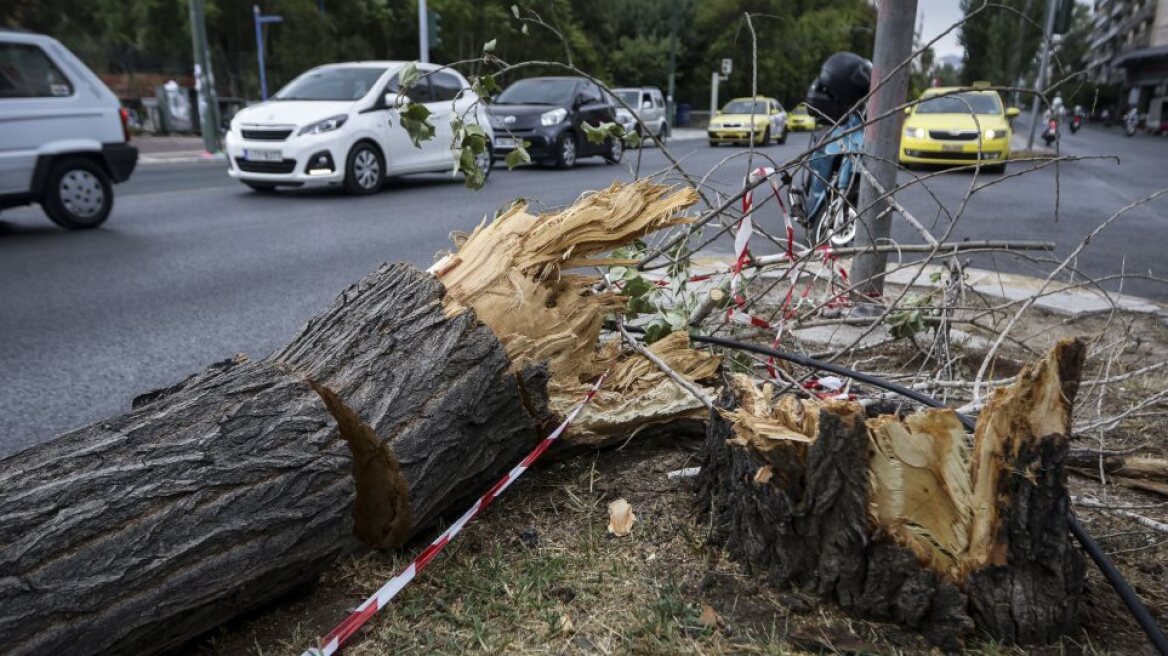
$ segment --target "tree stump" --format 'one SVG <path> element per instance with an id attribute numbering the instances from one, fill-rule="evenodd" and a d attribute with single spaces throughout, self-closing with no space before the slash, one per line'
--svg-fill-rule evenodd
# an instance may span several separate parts
<path id="1" fill-rule="evenodd" d="M 260 362 L 238 358 L 219 363 L 173 387 L 140 397 L 130 413 L 76 430 L 0 461 L 0 641 L 6 654 L 150 654 L 170 648 L 315 579 L 334 558 L 359 546 L 395 547 L 484 489 L 538 441 L 546 410 L 546 370 L 533 363 L 516 375 L 499 340 L 468 311 L 447 307 L 443 286 L 430 275 L 406 265 L 385 266 L 347 290 L 283 349 Z"/>
<path id="2" fill-rule="evenodd" d="M 734 380 L 708 424 L 705 460 L 698 483 L 699 507 L 712 513 L 713 539 L 752 571 L 764 573 L 774 586 L 801 588 L 856 615 L 915 628 L 935 644 L 954 650 L 974 631 L 1010 643 L 1048 642 L 1076 627 L 1084 564 L 1068 533 L 1069 500 L 1064 469 L 1071 415 L 1085 348 L 1079 341 L 1066 341 L 1020 374 L 1013 388 L 997 390 L 979 418 L 971 451 L 960 423 L 950 409 L 931 409 L 905 416 L 868 416 L 856 403 L 779 397 L 740 378 Z"/>

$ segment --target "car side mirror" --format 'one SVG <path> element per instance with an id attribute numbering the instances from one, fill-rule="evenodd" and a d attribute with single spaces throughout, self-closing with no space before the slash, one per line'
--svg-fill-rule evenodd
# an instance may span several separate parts
<path id="1" fill-rule="evenodd" d="M 904 108 L 904 112 L 906 115 L 911 114 L 912 110 L 912 106 L 911 105 Z"/>
<path id="2" fill-rule="evenodd" d="M 1019 108 L 1015 107 L 1009 107 L 1006 111 L 1006 116 L 1009 118 L 1014 118 L 1020 115 L 1021 112 Z"/>

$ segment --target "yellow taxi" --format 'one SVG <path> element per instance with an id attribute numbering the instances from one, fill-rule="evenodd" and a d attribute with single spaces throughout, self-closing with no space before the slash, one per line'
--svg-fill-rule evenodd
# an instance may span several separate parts
<path id="1" fill-rule="evenodd" d="M 817 125 L 816 118 L 810 114 L 806 103 L 800 103 L 788 114 L 787 121 L 787 129 L 790 131 L 811 131 L 815 129 Z"/>
<path id="2" fill-rule="evenodd" d="M 764 145 L 770 142 L 772 138 L 781 144 L 785 143 L 787 134 L 787 114 L 777 100 L 767 97 L 745 97 L 732 99 L 712 118 L 707 129 L 709 144 L 715 146 L 721 143 L 735 143 L 746 144 L 750 139 L 752 117 L 754 124 L 754 140 L 756 144 Z"/>
<path id="3" fill-rule="evenodd" d="M 904 165 L 921 164 L 966 165 L 981 162 L 984 167 L 1000 172 L 1004 171 L 1009 157 L 1012 132 L 1010 120 L 1019 114 L 1018 108 L 1005 109 L 998 94 L 983 83 L 975 83 L 974 87 L 940 87 L 927 89 L 921 96 L 919 102 L 908 108 L 900 143 L 899 160 Z"/>

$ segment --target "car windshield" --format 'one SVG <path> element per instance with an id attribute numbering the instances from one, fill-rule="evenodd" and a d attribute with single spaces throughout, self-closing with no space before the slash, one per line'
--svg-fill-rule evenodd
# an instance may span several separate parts
<path id="1" fill-rule="evenodd" d="M 804 105 L 798 105 L 792 110 L 792 114 L 799 115 L 808 115 L 808 108 Z"/>
<path id="2" fill-rule="evenodd" d="M 917 106 L 916 113 L 921 114 L 949 114 L 954 113 L 967 114 L 972 113 L 987 115 L 996 115 L 1002 113 L 1000 102 L 996 94 L 982 93 L 961 93 L 952 95 L 932 97 L 924 100 Z"/>
<path id="3" fill-rule="evenodd" d="M 640 103 L 640 92 L 637 90 L 615 90 L 614 92 L 617 97 L 631 108 L 637 108 Z"/>
<path id="4" fill-rule="evenodd" d="M 723 113 L 730 114 L 765 114 L 767 111 L 767 103 L 762 101 L 751 102 L 749 101 L 733 101 L 726 104 L 723 108 Z"/>
<path id="5" fill-rule="evenodd" d="M 274 97 L 275 100 L 342 101 L 356 100 L 365 96 L 387 69 L 370 67 L 331 67 L 310 71 L 298 77 L 279 91 Z"/>
<path id="6" fill-rule="evenodd" d="M 504 105 L 513 104 L 561 105 L 570 103 L 577 84 L 574 80 L 556 79 L 536 79 L 519 80 L 511 85 L 498 96 L 495 103 Z"/>

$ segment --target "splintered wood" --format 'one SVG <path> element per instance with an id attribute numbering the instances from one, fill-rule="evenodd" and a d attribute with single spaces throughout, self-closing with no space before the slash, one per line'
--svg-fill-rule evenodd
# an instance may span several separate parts
<path id="1" fill-rule="evenodd" d="M 568 446 L 603 445 L 647 427 L 684 418 L 703 418 L 705 411 L 700 402 L 666 376 L 643 356 L 622 351 L 618 339 L 599 340 L 604 317 L 621 313 L 626 300 L 613 291 L 595 292 L 602 277 L 568 270 L 613 263 L 598 257 L 655 231 L 688 222 L 680 212 L 699 198 L 690 187 L 677 190 L 643 181 L 630 184 L 615 183 L 605 190 L 589 194 L 562 212 L 536 215 L 520 202 L 460 240 L 455 251 L 430 268 L 447 288 L 447 313 L 456 314 L 467 306 L 500 338 L 516 372 L 531 362 L 545 362 L 550 370 L 549 409 L 563 416 L 587 390 L 589 383 L 606 370 L 611 372 L 603 390 L 576 422 L 571 433 L 561 441 Z M 685 333 L 676 333 L 650 347 L 675 372 L 695 382 L 713 377 L 720 365 L 719 357 L 691 349 Z"/>
<path id="2" fill-rule="evenodd" d="M 735 557 L 768 569 L 776 583 L 809 589 L 860 615 L 909 625 L 944 647 L 955 648 L 974 630 L 1004 641 L 1023 643 L 1050 641 L 1075 627 L 1083 574 L 1082 558 L 1070 543 L 1067 527 L 1068 498 L 1064 470 L 1072 408 L 1085 352 L 1081 341 L 1066 341 L 1020 373 L 1013 387 L 997 389 L 979 419 L 971 447 L 959 418 L 950 409 L 929 409 L 903 416 L 867 416 L 857 403 L 778 397 L 744 377 L 734 377 L 708 430 L 706 461 L 699 479 L 699 505 L 712 509 L 715 534 Z"/>

